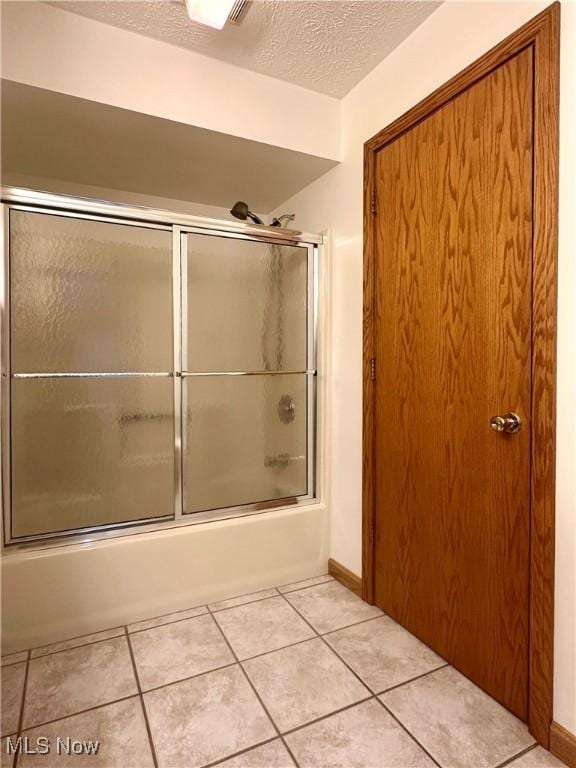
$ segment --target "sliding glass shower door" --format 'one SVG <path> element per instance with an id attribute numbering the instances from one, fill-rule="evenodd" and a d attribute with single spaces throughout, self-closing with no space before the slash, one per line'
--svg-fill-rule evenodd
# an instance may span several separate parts
<path id="1" fill-rule="evenodd" d="M 74 534 L 99 537 L 130 526 L 177 525 L 314 499 L 315 346 L 314 339 L 314 284 L 315 246 L 272 231 L 238 232 L 132 220 L 93 213 L 13 205 L 8 207 L 8 259 L 5 272 L 7 289 L 3 306 L 3 485 L 5 543 L 19 543 Z"/>
<path id="2" fill-rule="evenodd" d="M 184 514 L 201 511 L 299 497 L 308 494 L 308 388 L 308 350 L 309 251 L 306 246 L 289 246 L 214 235 L 187 234 L 182 248 L 185 268 L 183 335 L 183 486 Z"/>
<path id="3" fill-rule="evenodd" d="M 67 216 L 16 210 L 10 211 L 11 428 L 12 470 L 11 474 L 12 538 L 112 525 L 169 516 L 174 514 L 174 427 L 172 339 L 172 238 L 169 228 L 147 228 Z"/>

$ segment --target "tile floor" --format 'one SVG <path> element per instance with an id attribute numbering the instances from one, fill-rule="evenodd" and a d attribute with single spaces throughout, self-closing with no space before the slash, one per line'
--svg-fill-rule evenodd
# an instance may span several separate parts
<path id="1" fill-rule="evenodd" d="M 376 607 L 367 605 L 328 575 L 211 604 L 4 657 L 2 661 L 2 767 L 72 766 L 98 768 L 193 768 L 217 765 L 227 768 L 483 768 L 508 765 L 514 768 L 550 768 L 563 765 L 535 744 L 524 725 Z M 7 754 L 8 737 L 26 736 L 31 747 L 39 736 L 48 737 L 54 750 L 57 738 L 101 742 L 97 755 L 20 754 L 16 760 Z"/>

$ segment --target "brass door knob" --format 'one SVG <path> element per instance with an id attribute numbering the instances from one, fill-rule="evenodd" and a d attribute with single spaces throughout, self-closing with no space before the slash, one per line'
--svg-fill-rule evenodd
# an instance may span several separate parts
<path id="1" fill-rule="evenodd" d="M 508 412 L 502 416 L 498 415 L 494 416 L 490 419 L 490 425 L 493 430 L 499 432 L 504 432 L 508 434 L 515 434 L 520 430 L 522 425 L 521 418 L 516 414 L 512 412 Z"/>

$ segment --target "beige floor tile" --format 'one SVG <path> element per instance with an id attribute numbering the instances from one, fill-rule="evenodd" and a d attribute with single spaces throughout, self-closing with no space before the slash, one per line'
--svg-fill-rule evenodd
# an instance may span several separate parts
<path id="1" fill-rule="evenodd" d="M 37 658 L 51 653 L 78 647 L 102 640 L 110 639 L 121 636 L 125 634 L 123 626 L 97 633 L 91 634 L 36 648 L 31 651 L 31 658 Z"/>
<path id="2" fill-rule="evenodd" d="M 444 665 L 445 661 L 389 617 L 385 616 L 326 635 L 325 639 L 374 692 L 378 693 Z"/>
<path id="3" fill-rule="evenodd" d="M 508 764 L 509 768 L 566 768 L 564 764 L 549 752 L 539 746 Z"/>
<path id="4" fill-rule="evenodd" d="M 275 588 L 268 589 L 259 591 L 209 604 L 209 609 L 214 612 L 223 610 L 254 602 L 271 597 L 277 596 L 278 592 Z"/>
<path id="5" fill-rule="evenodd" d="M 241 660 L 317 636 L 313 630 L 283 598 L 279 596 L 219 612 L 214 617 L 222 629 L 237 656 Z"/>
<path id="6" fill-rule="evenodd" d="M 3 668 L 1 672 L 1 735 L 10 735 L 16 732 L 18 727 L 26 668 L 26 662 L 21 662 Z"/>
<path id="7" fill-rule="evenodd" d="M 243 665 L 259 693 L 264 703 L 279 729 L 284 732 L 358 701 L 368 696 L 369 692 L 326 645 L 318 638 L 247 661 Z"/>
<path id="8" fill-rule="evenodd" d="M 12 664 L 25 661 L 27 660 L 28 651 L 22 651 L 2 656 L 1 661 L 1 666 L 3 667 Z"/>
<path id="9" fill-rule="evenodd" d="M 447 768 L 486 768 L 497 765 L 535 742 L 524 724 L 452 667 L 447 667 L 381 695 L 380 698 L 393 713 L 435 759 Z"/>
<path id="10" fill-rule="evenodd" d="M 274 737 L 275 730 L 238 665 L 213 672 L 146 693 L 144 697 L 153 739 L 160 768 L 196 768 L 226 757 Z"/>
<path id="11" fill-rule="evenodd" d="M 131 635 L 130 640 L 142 689 L 147 690 L 234 663 L 234 657 L 211 616 L 205 615 L 165 625 Z"/>
<path id="12" fill-rule="evenodd" d="M 28 736 L 33 744 L 38 736 L 48 737 L 50 744 L 50 755 L 24 755 L 17 760 L 19 768 L 67 768 L 79 768 L 153 768 L 153 760 L 140 698 L 136 697 L 111 704 L 24 732 L 22 736 Z M 65 749 L 58 750 L 58 737 L 65 745 L 68 740 L 82 742 L 100 742 L 96 754 L 66 754 Z"/>
<path id="13" fill-rule="evenodd" d="M 434 768 L 434 763 L 416 743 L 394 720 L 376 700 L 372 699 L 324 719 L 286 736 L 286 740 L 301 768 L 373 768 Z"/>
<path id="14" fill-rule="evenodd" d="M 294 768 L 295 765 L 286 748 L 280 739 L 276 740 L 250 750 L 227 760 L 219 764 L 218 768 Z"/>
<path id="15" fill-rule="evenodd" d="M 378 608 L 367 604 L 338 582 L 333 581 L 315 587 L 311 587 L 287 594 L 286 598 L 319 633 L 324 633 L 382 615 L 382 611 Z"/>
<path id="16" fill-rule="evenodd" d="M 315 577 L 301 581 L 291 583 L 278 587 L 278 591 L 283 594 L 295 591 L 304 588 L 319 585 L 323 583 L 329 582 L 334 580 L 332 576 L 327 574 L 321 576 Z"/>
<path id="17" fill-rule="evenodd" d="M 61 718 L 137 693 L 136 683 L 126 638 L 121 637 L 41 657 L 30 661 L 24 713 L 24 728 Z"/>
<path id="18" fill-rule="evenodd" d="M 168 614 L 158 617 L 130 624 L 127 628 L 129 633 L 145 630 L 171 623 L 206 614 L 208 609 L 204 606 L 202 606 Z"/>

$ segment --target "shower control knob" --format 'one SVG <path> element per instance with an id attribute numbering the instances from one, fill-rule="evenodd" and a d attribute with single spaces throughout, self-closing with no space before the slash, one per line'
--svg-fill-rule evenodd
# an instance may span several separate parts
<path id="1" fill-rule="evenodd" d="M 280 420 L 284 423 L 289 423 L 293 421 L 295 417 L 295 409 L 296 407 L 294 399 L 289 395 L 282 395 L 278 405 L 278 413 Z"/>

